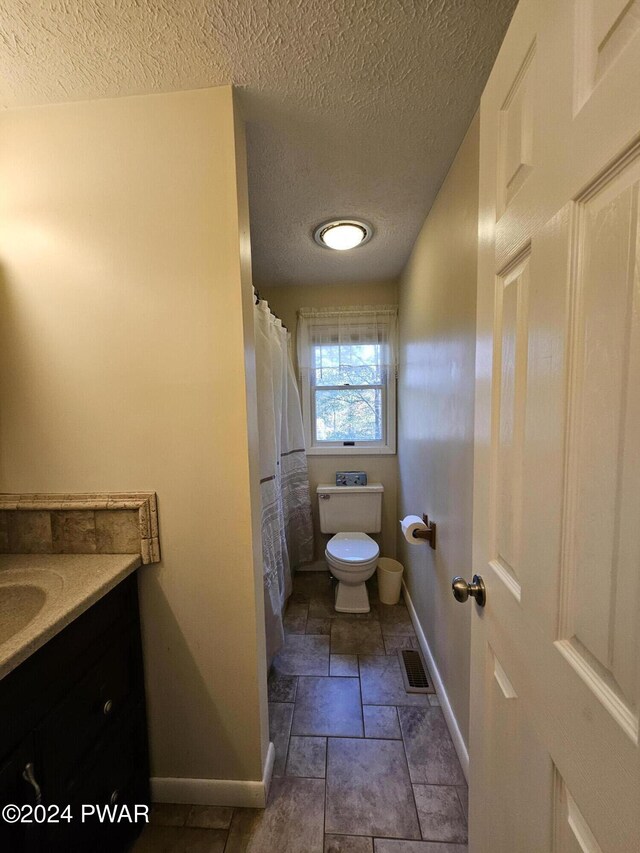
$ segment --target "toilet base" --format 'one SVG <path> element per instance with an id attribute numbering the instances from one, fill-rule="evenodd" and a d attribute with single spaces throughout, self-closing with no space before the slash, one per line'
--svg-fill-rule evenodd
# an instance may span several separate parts
<path id="1" fill-rule="evenodd" d="M 366 613 L 370 612 L 370 607 L 367 589 L 365 582 L 354 584 L 346 584 L 339 580 L 336 592 L 335 601 L 335 608 L 336 612 L 349 613 Z"/>

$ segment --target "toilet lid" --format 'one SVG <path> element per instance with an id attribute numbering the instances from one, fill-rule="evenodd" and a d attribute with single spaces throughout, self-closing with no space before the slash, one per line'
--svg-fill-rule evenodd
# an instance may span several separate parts
<path id="1" fill-rule="evenodd" d="M 344 532 L 339 533 L 332 537 L 327 546 L 328 553 L 336 559 L 346 563 L 367 561 L 376 558 L 379 553 L 379 548 L 376 542 L 365 533 L 357 532 Z"/>

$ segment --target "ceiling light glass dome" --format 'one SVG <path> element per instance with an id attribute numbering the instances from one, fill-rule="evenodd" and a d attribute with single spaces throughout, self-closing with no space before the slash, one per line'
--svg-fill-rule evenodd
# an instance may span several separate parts
<path id="1" fill-rule="evenodd" d="M 345 251 L 362 245 L 370 239 L 372 234 L 371 226 L 360 220 L 338 219 L 323 223 L 314 230 L 314 239 L 320 246 L 340 251 Z"/>

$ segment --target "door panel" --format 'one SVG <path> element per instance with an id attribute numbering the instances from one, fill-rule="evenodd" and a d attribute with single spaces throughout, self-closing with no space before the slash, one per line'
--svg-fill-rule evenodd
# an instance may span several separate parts
<path id="1" fill-rule="evenodd" d="M 554 813 L 555 817 L 554 826 L 553 853 L 601 853 L 602 849 L 597 842 L 588 824 L 558 771 L 554 768 Z"/>
<path id="2" fill-rule="evenodd" d="M 579 0 L 576 4 L 576 36 L 577 48 L 575 82 L 576 94 L 576 111 L 583 105 L 606 72 L 624 50 L 640 28 L 640 0 L 612 0 L 606 3 L 599 0 Z"/>
<path id="3" fill-rule="evenodd" d="M 532 42 L 500 109 L 499 122 L 498 165 L 498 215 L 502 214 L 532 172 L 534 164 L 533 143 L 533 79 L 535 75 L 535 42 Z"/>
<path id="4" fill-rule="evenodd" d="M 637 249 L 640 233 L 638 226 L 639 157 L 578 204 L 577 253 L 572 366 L 569 395 L 571 417 L 568 461 L 559 635 L 559 647 L 637 745 L 638 741 L 638 615 L 640 603 L 640 526 L 637 521 L 640 504 L 640 414 L 637 390 L 640 386 L 640 302 Z"/>
<path id="5" fill-rule="evenodd" d="M 473 571 L 484 576 L 488 605 L 474 609 L 472 638 L 470 850 L 482 853 L 601 851 L 605 853 L 635 853 L 640 847 L 640 752 L 638 746 L 638 696 L 640 676 L 640 2 L 615 0 L 521 0 L 481 101 L 480 202 Z"/>
<path id="6" fill-rule="evenodd" d="M 494 364 L 497 398 L 494 404 L 496 414 L 495 427 L 497 434 L 494 438 L 495 456 L 493 478 L 496 485 L 496 494 L 492 497 L 493 567 L 519 602 L 521 594 L 522 573 L 521 556 L 522 495 L 522 475 L 527 358 L 529 250 L 519 255 L 496 279 L 494 335 L 495 339 Z"/>
<path id="7" fill-rule="evenodd" d="M 551 840 L 551 799 L 549 795 L 549 782 L 552 777 L 553 768 L 546 751 L 539 741 L 526 715 L 522 701 L 501 661 L 490 647 L 486 660 L 485 693 L 489 738 L 487 747 L 496 756 L 485 782 L 486 800 L 483 805 L 487 813 L 492 815 L 492 842 L 496 849 L 517 851 L 521 853 L 537 853 L 549 849 Z M 527 773 L 518 772 L 522 762 L 526 764 Z"/>

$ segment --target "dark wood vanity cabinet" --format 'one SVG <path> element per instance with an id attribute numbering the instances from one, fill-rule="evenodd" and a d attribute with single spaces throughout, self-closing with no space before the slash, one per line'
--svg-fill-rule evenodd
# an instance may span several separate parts
<path id="1" fill-rule="evenodd" d="M 10 804 L 27 807 L 39 805 L 30 822 L 9 823 L 0 817 L 0 850 L 15 853 L 114 853 L 128 849 L 145 824 L 126 820 L 127 810 L 135 818 L 134 806 L 149 804 L 149 776 L 145 703 L 136 574 L 128 577 L 0 682 L 0 807 Z M 119 822 L 99 821 L 95 815 L 82 819 L 82 805 L 111 807 Z M 58 822 L 50 821 L 59 807 Z"/>

